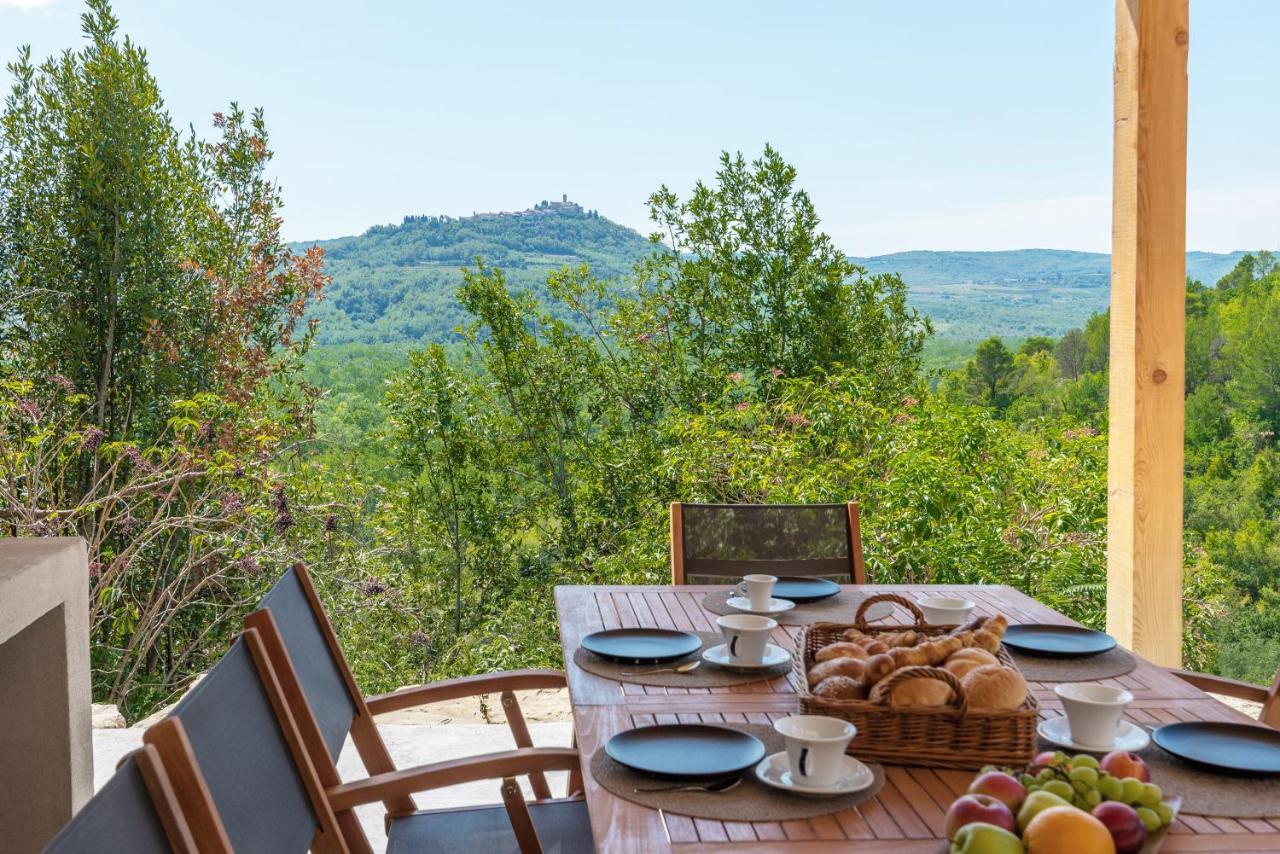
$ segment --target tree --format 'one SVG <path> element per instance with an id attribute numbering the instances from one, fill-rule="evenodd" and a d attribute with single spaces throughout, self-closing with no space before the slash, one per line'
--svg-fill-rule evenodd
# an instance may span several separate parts
<path id="1" fill-rule="evenodd" d="M 1024 355 L 1029 356 L 1044 352 L 1052 353 L 1055 347 L 1055 343 L 1053 339 L 1045 336 L 1031 336 L 1024 340 L 1017 352 L 1020 355 Z"/>
<path id="2" fill-rule="evenodd" d="M 1083 371 L 1086 357 L 1087 345 L 1083 331 L 1077 328 L 1068 331 L 1060 340 L 1054 350 L 1054 354 L 1060 374 L 1064 377 L 1074 381 L 1078 379 Z"/>
<path id="3" fill-rule="evenodd" d="M 1013 356 L 999 337 L 992 337 L 982 342 L 978 347 L 974 358 L 966 365 L 965 374 L 966 387 L 973 400 L 1002 411 L 1008 403 L 1007 381 L 1013 366 Z"/>

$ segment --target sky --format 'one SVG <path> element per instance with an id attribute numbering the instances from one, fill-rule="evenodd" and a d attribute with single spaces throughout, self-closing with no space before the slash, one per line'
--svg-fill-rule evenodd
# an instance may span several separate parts
<path id="1" fill-rule="evenodd" d="M 562 194 L 647 234 L 646 198 L 663 184 L 684 195 L 698 179 L 711 179 L 722 149 L 756 155 L 770 142 L 795 166 L 829 233 L 849 255 L 871 255 L 912 249 L 1109 248 L 1114 5 L 1112 0 L 856 0 L 792 3 L 697 0 L 633 2 L 507 2 L 223 0 L 200 2 L 115 0 L 123 31 L 145 47 L 174 121 L 208 135 L 212 113 L 232 101 L 264 108 L 276 157 L 271 165 L 284 189 L 287 238 L 305 240 L 351 234 L 410 215 L 520 209 Z M 1273 101 L 1280 75 L 1278 0 L 1191 0 L 1188 247 L 1224 251 L 1280 246 L 1280 112 Z M 10 60 L 24 43 L 40 58 L 80 45 L 79 3 L 68 0 L 0 0 L 0 54 Z"/>

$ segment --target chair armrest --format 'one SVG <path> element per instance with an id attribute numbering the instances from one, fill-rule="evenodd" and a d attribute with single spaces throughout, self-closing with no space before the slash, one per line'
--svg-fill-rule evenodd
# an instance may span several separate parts
<path id="1" fill-rule="evenodd" d="M 562 688 L 567 686 L 566 673 L 558 670 L 535 670 L 531 669 L 476 675 L 405 688 L 389 693 L 366 698 L 366 704 L 372 716 L 420 705 L 510 690 L 530 690 L 548 688 Z"/>
<path id="2" fill-rule="evenodd" d="M 526 775 L 535 771 L 571 771 L 580 767 L 580 755 L 574 748 L 522 748 L 515 750 L 463 758 L 380 774 L 361 780 L 328 787 L 326 791 L 334 812 L 352 809 L 358 805 L 385 800 L 392 797 L 479 780 Z"/>
<path id="3" fill-rule="evenodd" d="M 1167 671 L 1203 691 L 1256 702 L 1264 702 L 1268 696 L 1267 690 L 1260 686 L 1221 676 L 1181 670 L 1171 668 Z"/>

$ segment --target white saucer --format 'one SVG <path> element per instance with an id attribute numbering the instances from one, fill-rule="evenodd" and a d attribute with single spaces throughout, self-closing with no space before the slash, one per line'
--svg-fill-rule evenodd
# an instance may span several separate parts
<path id="1" fill-rule="evenodd" d="M 850 794 L 865 789 L 874 783 L 874 774 L 867 766 L 855 758 L 847 755 L 843 756 L 841 772 L 833 786 L 821 787 L 793 782 L 786 751 L 782 751 L 766 757 L 755 768 L 756 777 L 762 782 L 773 787 L 803 795 L 817 797 L 829 797 Z"/>
<path id="2" fill-rule="evenodd" d="M 782 599 L 772 598 L 767 608 L 759 610 L 753 609 L 748 598 L 743 596 L 732 596 L 727 601 L 727 605 L 736 610 L 754 614 L 766 615 L 780 614 L 792 609 L 796 606 L 793 601 Z"/>
<path id="3" fill-rule="evenodd" d="M 1075 743 L 1071 738 L 1067 718 L 1064 716 L 1041 721 L 1037 728 L 1038 733 L 1048 741 L 1058 746 L 1085 753 L 1106 753 L 1113 750 L 1138 751 L 1149 745 L 1151 738 L 1145 729 L 1124 720 L 1120 722 L 1116 739 L 1111 746 L 1092 746 Z"/>
<path id="4" fill-rule="evenodd" d="M 774 667 L 790 660 L 791 656 L 789 652 L 781 647 L 769 642 L 766 646 L 762 663 L 754 664 L 739 662 L 732 662 L 729 658 L 725 644 L 721 644 L 708 648 L 702 654 L 703 659 L 713 664 L 733 670 L 754 670 Z"/>

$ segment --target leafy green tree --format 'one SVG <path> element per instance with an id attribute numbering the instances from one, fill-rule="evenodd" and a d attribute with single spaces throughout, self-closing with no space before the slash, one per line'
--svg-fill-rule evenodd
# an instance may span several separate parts
<path id="1" fill-rule="evenodd" d="M 1054 349 L 1055 358 L 1061 375 L 1071 380 L 1078 380 L 1083 371 L 1087 352 L 1087 345 L 1083 331 L 1079 329 L 1071 329 L 1059 341 Z"/>
<path id="2" fill-rule="evenodd" d="M 1017 352 L 1018 355 L 1030 356 L 1044 352 L 1051 353 L 1054 351 L 1056 342 L 1053 339 L 1046 336 L 1031 336 L 1024 340 Z"/>
<path id="3" fill-rule="evenodd" d="M 965 386 L 972 400 L 1002 411 L 1008 402 L 1008 380 L 1013 368 L 1013 355 L 998 337 L 992 337 L 980 343 L 974 357 L 965 367 Z"/>

